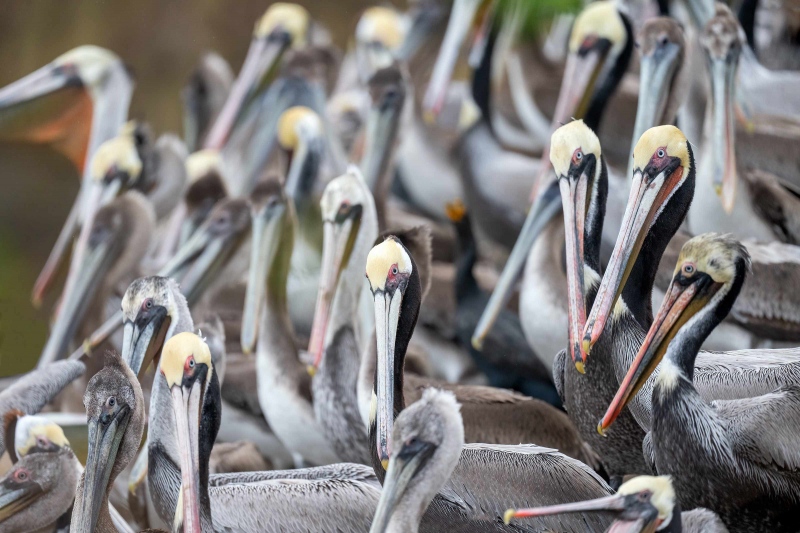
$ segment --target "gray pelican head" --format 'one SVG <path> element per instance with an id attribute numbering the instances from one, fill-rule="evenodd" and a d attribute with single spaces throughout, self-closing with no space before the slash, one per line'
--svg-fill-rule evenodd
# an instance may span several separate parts
<path id="1" fill-rule="evenodd" d="M 294 240 L 293 207 L 276 177 L 259 184 L 251 195 L 252 211 L 252 241 L 250 265 L 241 332 L 242 351 L 246 354 L 254 352 L 258 337 L 259 317 L 266 298 L 281 299 L 281 290 L 285 300 L 285 287 Z"/>
<path id="2" fill-rule="evenodd" d="M 100 517 L 108 514 L 108 495 L 117 476 L 133 459 L 140 445 L 144 428 L 145 417 L 144 400 L 139 382 L 119 355 L 109 351 L 106 355 L 104 368 L 91 378 L 83 398 L 88 420 L 88 452 L 85 471 L 78 486 L 71 527 L 78 531 L 94 531 Z"/>
<path id="3" fill-rule="evenodd" d="M 377 71 L 392 65 L 399 49 L 405 41 L 408 24 L 404 17 L 393 8 L 380 6 L 375 6 L 365 9 L 356 27 L 356 45 L 355 50 L 358 73 L 362 83 L 366 83 Z"/>
<path id="4" fill-rule="evenodd" d="M 64 447 L 49 453 L 30 453 L 20 458 L 0 481 L 0 531 L 31 531 L 52 524 L 69 508 L 73 500 L 78 476 L 77 461 L 70 447 Z"/>
<path id="5" fill-rule="evenodd" d="M 224 105 L 218 115 L 207 137 L 204 147 L 219 149 L 224 145 L 243 109 L 263 84 L 264 78 L 273 72 L 285 52 L 291 47 L 303 47 L 307 42 L 310 23 L 310 17 L 306 9 L 294 3 L 276 2 L 270 6 L 256 24 L 248 52 L 240 72 L 233 84 Z"/>
<path id="6" fill-rule="evenodd" d="M 464 431 L 459 405 L 451 392 L 429 388 L 423 392 L 422 398 L 404 410 L 396 419 L 392 435 L 393 448 L 381 496 L 370 531 L 376 533 L 385 531 L 390 523 L 397 524 L 395 531 L 413 530 L 408 521 L 414 520 L 418 522 L 427 506 L 449 478 L 458 463 L 464 442 Z"/>
<path id="7" fill-rule="evenodd" d="M 390 66 L 377 71 L 369 80 L 368 85 L 371 101 L 371 107 L 367 116 L 365 136 L 365 149 L 360 165 L 361 170 L 367 183 L 374 194 L 386 195 L 388 191 L 379 190 L 379 188 L 388 188 L 389 182 L 381 183 L 387 172 L 390 172 L 391 157 L 394 150 L 399 128 L 406 95 L 406 85 L 401 72 L 397 66 Z"/>
<path id="8" fill-rule="evenodd" d="M 164 341 L 171 337 L 178 327 L 184 328 L 186 321 L 191 321 L 187 303 L 177 283 L 173 279 L 159 276 L 152 276 L 138 279 L 132 282 L 123 296 L 121 304 L 123 319 L 123 333 L 122 358 L 135 373 L 140 374 L 145 371 L 151 362 L 160 356 Z"/>
<path id="9" fill-rule="evenodd" d="M 371 418 L 375 425 L 376 452 L 382 467 L 386 470 L 391 454 L 391 437 L 394 418 L 402 409 L 404 401 L 402 397 L 403 367 L 405 352 L 417 319 L 421 297 L 420 275 L 408 250 L 396 237 L 391 236 L 371 249 L 367 257 L 366 274 L 370 289 L 373 295 L 377 346 L 377 369 Z"/>
<path id="10" fill-rule="evenodd" d="M 704 51 L 711 81 L 712 133 L 711 137 L 713 165 L 713 184 L 722 202 L 724 209 L 729 213 L 733 210 L 736 190 L 735 132 L 734 117 L 736 78 L 741 51 L 746 41 L 742 30 L 735 16 L 725 4 L 716 3 L 714 15 L 707 22 L 700 36 L 700 41 Z"/>
<path id="11" fill-rule="evenodd" d="M 632 187 L 619 235 L 608 266 L 599 287 L 595 301 L 586 322 L 581 347 L 581 360 L 586 360 L 593 346 L 599 338 L 612 314 L 617 312 L 616 305 L 646 238 L 652 227 L 662 220 L 674 222 L 677 214 L 664 209 L 671 199 L 687 184 L 686 194 L 694 194 L 694 160 L 691 148 L 683 132 L 674 126 L 665 125 L 649 129 L 640 138 L 633 151 L 633 166 Z M 684 207 L 688 209 L 688 202 Z"/>
<path id="12" fill-rule="evenodd" d="M 659 125 L 673 123 L 679 107 L 685 100 L 689 85 L 689 73 L 686 67 L 686 46 L 683 28 L 677 20 L 669 17 L 656 17 L 645 22 L 637 35 L 636 41 L 640 54 L 640 77 L 639 96 L 631 152 L 639 138 L 647 129 Z M 628 174 L 632 174 L 632 168 L 628 168 Z"/>
<path id="13" fill-rule="evenodd" d="M 127 128 L 121 134 L 101 144 L 94 153 L 90 163 L 89 179 L 85 184 L 85 192 L 77 198 L 78 218 L 69 217 L 61 231 L 62 235 L 71 237 L 80 226 L 79 237 L 74 247 L 72 264 L 67 283 L 68 287 L 77 273 L 73 269 L 81 261 L 94 220 L 98 210 L 126 191 L 136 187 L 142 176 L 143 165 L 132 129 Z M 39 306 L 55 276 L 57 268 L 65 254 L 72 239 L 59 237 L 44 268 L 36 280 L 32 294 L 32 300 L 35 306 Z"/>
<path id="14" fill-rule="evenodd" d="M 214 371 L 209 348 L 200 337 L 190 332 L 180 333 L 168 340 L 165 344 L 160 364 L 160 370 L 166 380 L 172 401 L 172 406 L 175 417 L 182 476 L 181 492 L 183 497 L 178 506 L 175 521 L 181 520 L 184 531 L 200 532 L 199 471 L 199 439 L 201 412 L 206 392 Z M 180 529 L 180 523 L 175 523 L 175 530 Z M 182 516 L 177 515 L 182 510 Z"/>
<path id="15" fill-rule="evenodd" d="M 224 58 L 213 52 L 209 52 L 202 55 L 199 63 L 190 76 L 188 81 L 181 94 L 184 108 L 184 139 L 190 152 L 194 152 L 202 146 L 209 131 L 226 101 L 232 87 L 234 76 L 230 66 Z"/>
<path id="16" fill-rule="evenodd" d="M 136 272 L 142 257 L 146 254 L 155 225 L 155 217 L 151 205 L 139 192 L 129 191 L 100 209 L 95 217 L 86 240 L 86 251 L 74 270 L 75 278 L 73 283 L 68 283 L 62 297 L 60 310 L 40 359 L 39 367 L 64 355 L 68 345 L 92 304 L 110 288 Z"/>
<path id="17" fill-rule="evenodd" d="M 671 525 L 673 520 L 681 521 L 680 512 L 676 512 L 676 495 L 669 476 L 638 476 L 621 485 L 617 494 L 593 500 L 527 509 L 508 509 L 505 514 L 505 522 L 509 523 L 513 519 L 536 517 L 575 512 L 611 512 L 616 518 L 609 531 L 622 533 L 640 533 L 665 530 Z"/>
<path id="18" fill-rule="evenodd" d="M 354 251 L 363 247 L 362 240 L 367 247 L 373 243 L 377 234 L 377 222 L 374 201 L 368 187 L 358 169 L 353 166 L 346 173 L 331 181 L 326 188 L 320 201 L 323 224 L 323 255 L 321 267 L 320 283 L 308 351 L 314 356 L 313 370 L 318 369 L 322 360 L 326 334 L 331 321 L 330 310 L 340 280 L 344 271 L 354 268 L 362 269 L 353 256 Z"/>
<path id="19" fill-rule="evenodd" d="M 297 202 L 303 199 L 309 193 L 315 182 L 325 150 L 325 134 L 322 120 L 317 113 L 307 107 L 301 106 L 295 106 L 285 111 L 280 117 L 277 128 L 278 141 L 280 146 L 288 156 L 288 163 L 285 182 L 286 194 Z"/>
<path id="20" fill-rule="evenodd" d="M 731 236 L 714 233 L 708 233 L 693 238 L 685 243 L 679 255 L 672 281 L 667 291 L 661 307 L 654 319 L 649 331 L 615 397 L 598 426 L 598 431 L 603 435 L 630 400 L 638 392 L 666 354 L 668 345 L 675 339 L 674 348 L 688 355 L 696 355 L 709 332 L 726 317 L 739 293 L 750 266 L 750 257 L 746 248 Z"/>

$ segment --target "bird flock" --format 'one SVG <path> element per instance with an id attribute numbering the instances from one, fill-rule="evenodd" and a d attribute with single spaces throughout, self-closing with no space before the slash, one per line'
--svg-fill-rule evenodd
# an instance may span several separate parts
<path id="1" fill-rule="evenodd" d="M 121 56 L 97 46 L 80 46 L 0 90 L 0 138 L 50 145 L 72 161 L 81 176 L 79 192 L 31 292 L 32 305 L 49 307 L 52 326 L 33 372 L 0 380 L 0 452 L 7 452 L 0 484 L 0 532 L 522 532 L 800 532 L 800 293 L 800 29 L 797 6 L 790 2 L 687 0 L 599 0 L 575 6 L 538 0 L 410 0 L 404 9 L 382 5 L 361 12 L 345 51 L 334 45 L 324 23 L 299 4 L 272 2 L 257 21 L 239 75 L 215 52 L 204 55 L 182 91 L 184 138 L 127 118 L 135 83 Z"/>

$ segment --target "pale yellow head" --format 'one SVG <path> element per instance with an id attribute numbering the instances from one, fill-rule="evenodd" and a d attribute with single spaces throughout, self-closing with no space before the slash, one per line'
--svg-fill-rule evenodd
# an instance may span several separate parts
<path id="1" fill-rule="evenodd" d="M 142 163 L 135 146 L 133 137 L 129 135 L 121 135 L 108 140 L 99 146 L 92 160 L 90 169 L 92 178 L 96 180 L 103 180 L 112 169 L 117 172 L 126 172 L 133 180 L 138 177 L 142 169 Z"/>
<path id="2" fill-rule="evenodd" d="M 670 479 L 668 476 L 637 476 L 620 486 L 618 493 L 624 495 L 636 494 L 647 491 L 651 494 L 650 498 L 650 502 L 658 511 L 658 518 L 663 522 L 667 522 L 671 519 L 676 500 L 675 492 Z"/>
<path id="3" fill-rule="evenodd" d="M 551 137 L 550 160 L 557 176 L 566 176 L 574 157 L 579 151 L 581 157 L 592 153 L 599 162 L 601 155 L 601 148 L 599 140 L 594 132 L 581 120 L 575 120 L 558 128 Z"/>
<path id="4" fill-rule="evenodd" d="M 222 159 L 218 150 L 212 148 L 198 151 L 193 153 L 188 156 L 185 163 L 188 177 L 190 182 L 193 183 L 200 178 L 209 174 L 215 172 L 221 175 Z"/>
<path id="5" fill-rule="evenodd" d="M 368 255 L 366 267 L 366 273 L 372 291 L 382 290 L 386 288 L 387 281 L 393 279 L 399 275 L 410 275 L 413 269 L 413 265 L 410 257 L 405 249 L 399 242 L 392 238 L 389 238 L 372 248 Z"/>
<path id="6" fill-rule="evenodd" d="M 682 271 L 685 275 L 690 276 L 697 272 L 704 273 L 711 277 L 715 282 L 725 284 L 729 283 L 736 277 L 736 264 L 743 260 L 748 270 L 750 265 L 750 257 L 746 248 L 730 234 L 707 233 L 695 237 L 686 242 L 680 252 L 674 275 Z"/>
<path id="7" fill-rule="evenodd" d="M 62 428 L 57 424 L 48 420 L 44 417 L 33 415 L 26 415 L 18 419 L 15 431 L 15 440 L 14 444 L 16 452 L 19 457 L 23 457 L 29 453 L 32 449 L 37 448 L 44 450 L 49 450 L 55 446 L 61 448 L 71 446 L 64 433 Z"/>
<path id="8" fill-rule="evenodd" d="M 171 337 L 164 345 L 160 365 L 161 372 L 165 376 L 168 386 L 179 385 L 183 382 L 184 376 L 192 372 L 197 365 L 204 364 L 210 369 L 205 380 L 210 380 L 213 369 L 209 347 L 198 335 L 190 332 L 184 332 Z"/>
<path id="9" fill-rule="evenodd" d="M 357 167 L 351 166 L 346 173 L 332 180 L 326 187 L 320 202 L 322 219 L 327 222 L 336 220 L 339 213 L 349 209 L 353 206 L 366 204 L 368 201 L 367 195 L 371 194 L 367 186 L 361 173 Z"/>
<path id="10" fill-rule="evenodd" d="M 301 138 L 313 136 L 317 136 L 322 134 L 322 123 L 319 117 L 314 111 L 307 107 L 301 106 L 295 106 L 285 111 L 281 116 L 278 123 L 278 140 L 281 146 L 287 150 L 295 150 L 299 145 Z"/>
<path id="11" fill-rule="evenodd" d="M 641 136 L 633 151 L 634 170 L 644 170 L 654 157 L 676 157 L 680 159 L 681 165 L 685 170 L 685 176 L 691 169 L 691 160 L 689 153 L 688 141 L 682 131 L 673 125 L 664 125 L 651 128 Z"/>
<path id="12" fill-rule="evenodd" d="M 310 22 L 310 16 L 307 10 L 301 6 L 291 3 L 278 2 L 271 5 L 257 23 L 254 32 L 254 36 L 258 38 L 262 38 L 267 36 L 277 29 L 281 29 L 291 35 L 292 39 L 292 44 L 297 47 L 305 46 Z"/>
<path id="13" fill-rule="evenodd" d="M 356 38 L 359 43 L 366 44 L 379 43 L 391 51 L 398 49 L 405 39 L 406 31 L 406 25 L 398 12 L 391 8 L 378 6 L 366 9 L 360 19 L 356 29 Z"/>
<path id="14" fill-rule="evenodd" d="M 625 44 L 627 37 L 627 32 L 624 24 L 615 2 L 604 0 L 589 4 L 576 18 L 570 38 L 569 45 L 569 51 L 573 53 L 577 52 L 588 38 L 606 39 L 612 43 L 612 49 L 619 51 Z"/>

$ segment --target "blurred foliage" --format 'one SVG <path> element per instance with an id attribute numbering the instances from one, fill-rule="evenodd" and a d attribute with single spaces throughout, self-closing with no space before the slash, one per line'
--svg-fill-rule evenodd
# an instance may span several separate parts
<path id="1" fill-rule="evenodd" d="M 503 17 L 512 15 L 516 9 L 522 9 L 523 19 L 520 31 L 521 35 L 527 37 L 537 36 L 546 31 L 555 16 L 563 14 L 576 13 L 581 10 L 584 4 L 583 0 L 498 0 L 498 21 Z"/>

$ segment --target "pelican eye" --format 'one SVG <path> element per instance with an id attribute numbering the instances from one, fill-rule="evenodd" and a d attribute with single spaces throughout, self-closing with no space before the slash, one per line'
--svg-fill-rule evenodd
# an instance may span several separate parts
<path id="1" fill-rule="evenodd" d="M 106 401 L 106 405 L 110 408 L 112 408 L 117 404 L 116 399 L 114 396 L 110 396 Z"/>
<path id="2" fill-rule="evenodd" d="M 645 502 L 649 502 L 652 496 L 652 492 L 648 490 L 646 490 L 639 493 L 638 496 L 639 501 Z"/>
<path id="3" fill-rule="evenodd" d="M 660 149 L 657 151 L 657 155 L 660 159 L 661 158 L 665 157 L 665 153 L 664 149 Z"/>
<path id="4" fill-rule="evenodd" d="M 153 306 L 153 302 L 151 298 L 147 298 L 144 302 L 144 308 L 147 309 L 151 309 Z"/>
<path id="5" fill-rule="evenodd" d="M 47 446 L 48 445 L 48 441 L 43 437 L 38 437 L 37 440 L 37 444 L 38 446 L 43 448 Z"/>
<path id="6" fill-rule="evenodd" d="M 696 269 L 694 265 L 690 263 L 686 263 L 682 268 L 683 274 L 687 276 L 690 276 L 694 274 Z"/>
<path id="7" fill-rule="evenodd" d="M 397 266 L 393 266 L 391 270 L 392 274 L 396 276 L 398 274 L 398 270 Z"/>
<path id="8" fill-rule="evenodd" d="M 659 44 L 662 46 L 666 46 L 667 45 L 669 41 L 667 36 L 666 35 L 662 35 L 659 40 Z"/>
<path id="9" fill-rule="evenodd" d="M 190 369 L 194 369 L 196 365 L 196 364 L 195 360 L 193 356 L 191 356 L 187 359 L 186 364 L 187 368 Z"/>
<path id="10" fill-rule="evenodd" d="M 14 479 L 17 481 L 23 482 L 28 480 L 29 478 L 29 474 L 26 470 L 22 469 L 18 469 L 14 474 Z"/>

